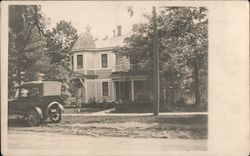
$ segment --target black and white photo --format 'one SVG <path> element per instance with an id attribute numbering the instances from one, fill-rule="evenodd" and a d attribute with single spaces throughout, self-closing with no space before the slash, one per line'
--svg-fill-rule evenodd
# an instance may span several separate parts
<path id="1" fill-rule="evenodd" d="M 120 1 L 85 1 L 81 2 L 8 3 L 4 4 L 7 17 L 6 38 L 7 79 L 6 106 L 7 117 L 6 124 L 7 149 L 13 151 L 26 150 L 27 154 L 39 154 L 39 150 L 52 151 L 47 154 L 57 154 L 68 155 L 67 151 L 74 155 L 166 155 L 172 152 L 195 152 L 202 154 L 210 152 L 209 145 L 214 135 L 214 120 L 213 116 L 215 104 L 211 98 L 217 92 L 210 92 L 215 88 L 220 88 L 219 82 L 215 85 L 213 73 L 219 69 L 214 67 L 214 62 L 210 59 L 220 55 L 219 51 L 215 54 L 211 46 L 215 40 L 210 40 L 211 36 L 215 36 L 214 31 L 210 26 L 214 24 L 214 8 L 199 3 L 192 5 L 178 3 L 174 5 L 168 2 L 157 2 L 152 1 L 134 4 L 130 2 Z M 2 79 L 1 86 L 5 83 Z"/>

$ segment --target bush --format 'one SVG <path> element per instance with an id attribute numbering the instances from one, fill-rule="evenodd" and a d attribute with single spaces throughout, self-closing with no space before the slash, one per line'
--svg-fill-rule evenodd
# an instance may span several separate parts
<path id="1" fill-rule="evenodd" d="M 108 102 L 104 100 L 105 101 L 96 101 L 95 97 L 91 98 L 88 100 L 88 103 L 82 103 L 81 106 L 83 108 L 110 108 L 114 107 L 114 103 Z"/>
<path id="2" fill-rule="evenodd" d="M 115 109 L 116 107 L 116 112 L 125 113 L 147 113 L 152 112 L 153 105 L 153 101 L 151 100 L 144 101 L 143 99 L 143 101 L 139 100 L 141 101 L 137 101 L 131 102 L 133 101 L 128 101 L 117 103 Z"/>

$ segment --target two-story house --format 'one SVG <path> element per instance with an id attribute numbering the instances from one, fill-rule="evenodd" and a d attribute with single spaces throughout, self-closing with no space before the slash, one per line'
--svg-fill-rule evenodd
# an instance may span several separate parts
<path id="1" fill-rule="evenodd" d="M 122 46 L 124 41 L 125 37 L 121 35 L 121 26 L 117 26 L 117 35 L 109 39 L 95 42 L 89 34 L 85 33 L 80 34 L 80 35 L 73 47 L 70 54 L 72 69 L 74 71 L 74 75 L 71 76 L 71 80 L 76 84 L 77 94 L 76 96 L 82 100 L 83 102 L 88 103 L 90 99 L 95 99 L 97 101 L 106 101 L 111 102 L 119 100 L 130 100 L 132 101 L 143 98 L 147 98 L 152 99 L 152 91 L 146 88 L 146 82 L 147 76 L 137 72 L 130 72 L 130 63 L 128 58 L 119 56 L 120 55 L 113 52 L 115 47 Z"/>

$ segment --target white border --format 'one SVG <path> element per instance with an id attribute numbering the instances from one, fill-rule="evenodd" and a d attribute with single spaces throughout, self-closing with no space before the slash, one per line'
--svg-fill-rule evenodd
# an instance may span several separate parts
<path id="1" fill-rule="evenodd" d="M 121 4 L 146 5 L 191 6 L 207 6 L 209 10 L 209 128 L 208 151 L 199 152 L 197 151 L 171 151 L 167 154 L 174 155 L 221 155 L 244 156 L 249 154 L 249 67 L 249 3 L 246 1 L 235 1 L 231 2 L 227 1 L 168 1 L 158 1 L 148 2 L 142 1 L 138 2 L 130 1 Z M 5 1 L 1 3 L 2 28 L 1 29 L 1 74 L 1 113 L 2 151 L 3 156 L 7 154 L 7 129 L 6 125 L 7 117 L 7 71 L 8 33 L 7 18 L 8 14 L 7 9 L 7 4 L 36 4 L 49 3 L 52 5 L 63 2 L 41 2 L 43 1 L 7 2 Z M 47 153 L 51 155 L 59 154 L 64 155 L 80 155 L 82 151 L 79 150 L 75 151 L 65 149 L 60 151 L 54 150 L 9 150 L 8 154 L 28 155 L 29 154 L 34 155 L 34 151 L 38 155 L 43 155 Z M 63 3 L 87 4 L 92 2 L 64 2 Z M 114 2 L 99 2 L 108 4 Z"/>

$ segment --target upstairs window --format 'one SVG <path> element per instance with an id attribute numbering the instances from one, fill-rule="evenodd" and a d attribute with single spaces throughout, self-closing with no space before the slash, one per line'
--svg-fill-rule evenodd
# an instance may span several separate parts
<path id="1" fill-rule="evenodd" d="M 107 54 L 102 54 L 101 57 L 102 64 L 102 68 L 107 68 L 108 66 Z"/>
<path id="2" fill-rule="evenodd" d="M 108 96 L 108 82 L 102 82 L 102 92 L 103 96 Z"/>
<path id="3" fill-rule="evenodd" d="M 83 55 L 77 55 L 77 69 L 82 69 L 83 67 Z"/>
<path id="4" fill-rule="evenodd" d="M 74 70 L 74 58 L 75 57 L 71 56 L 71 62 L 72 70 Z"/>

